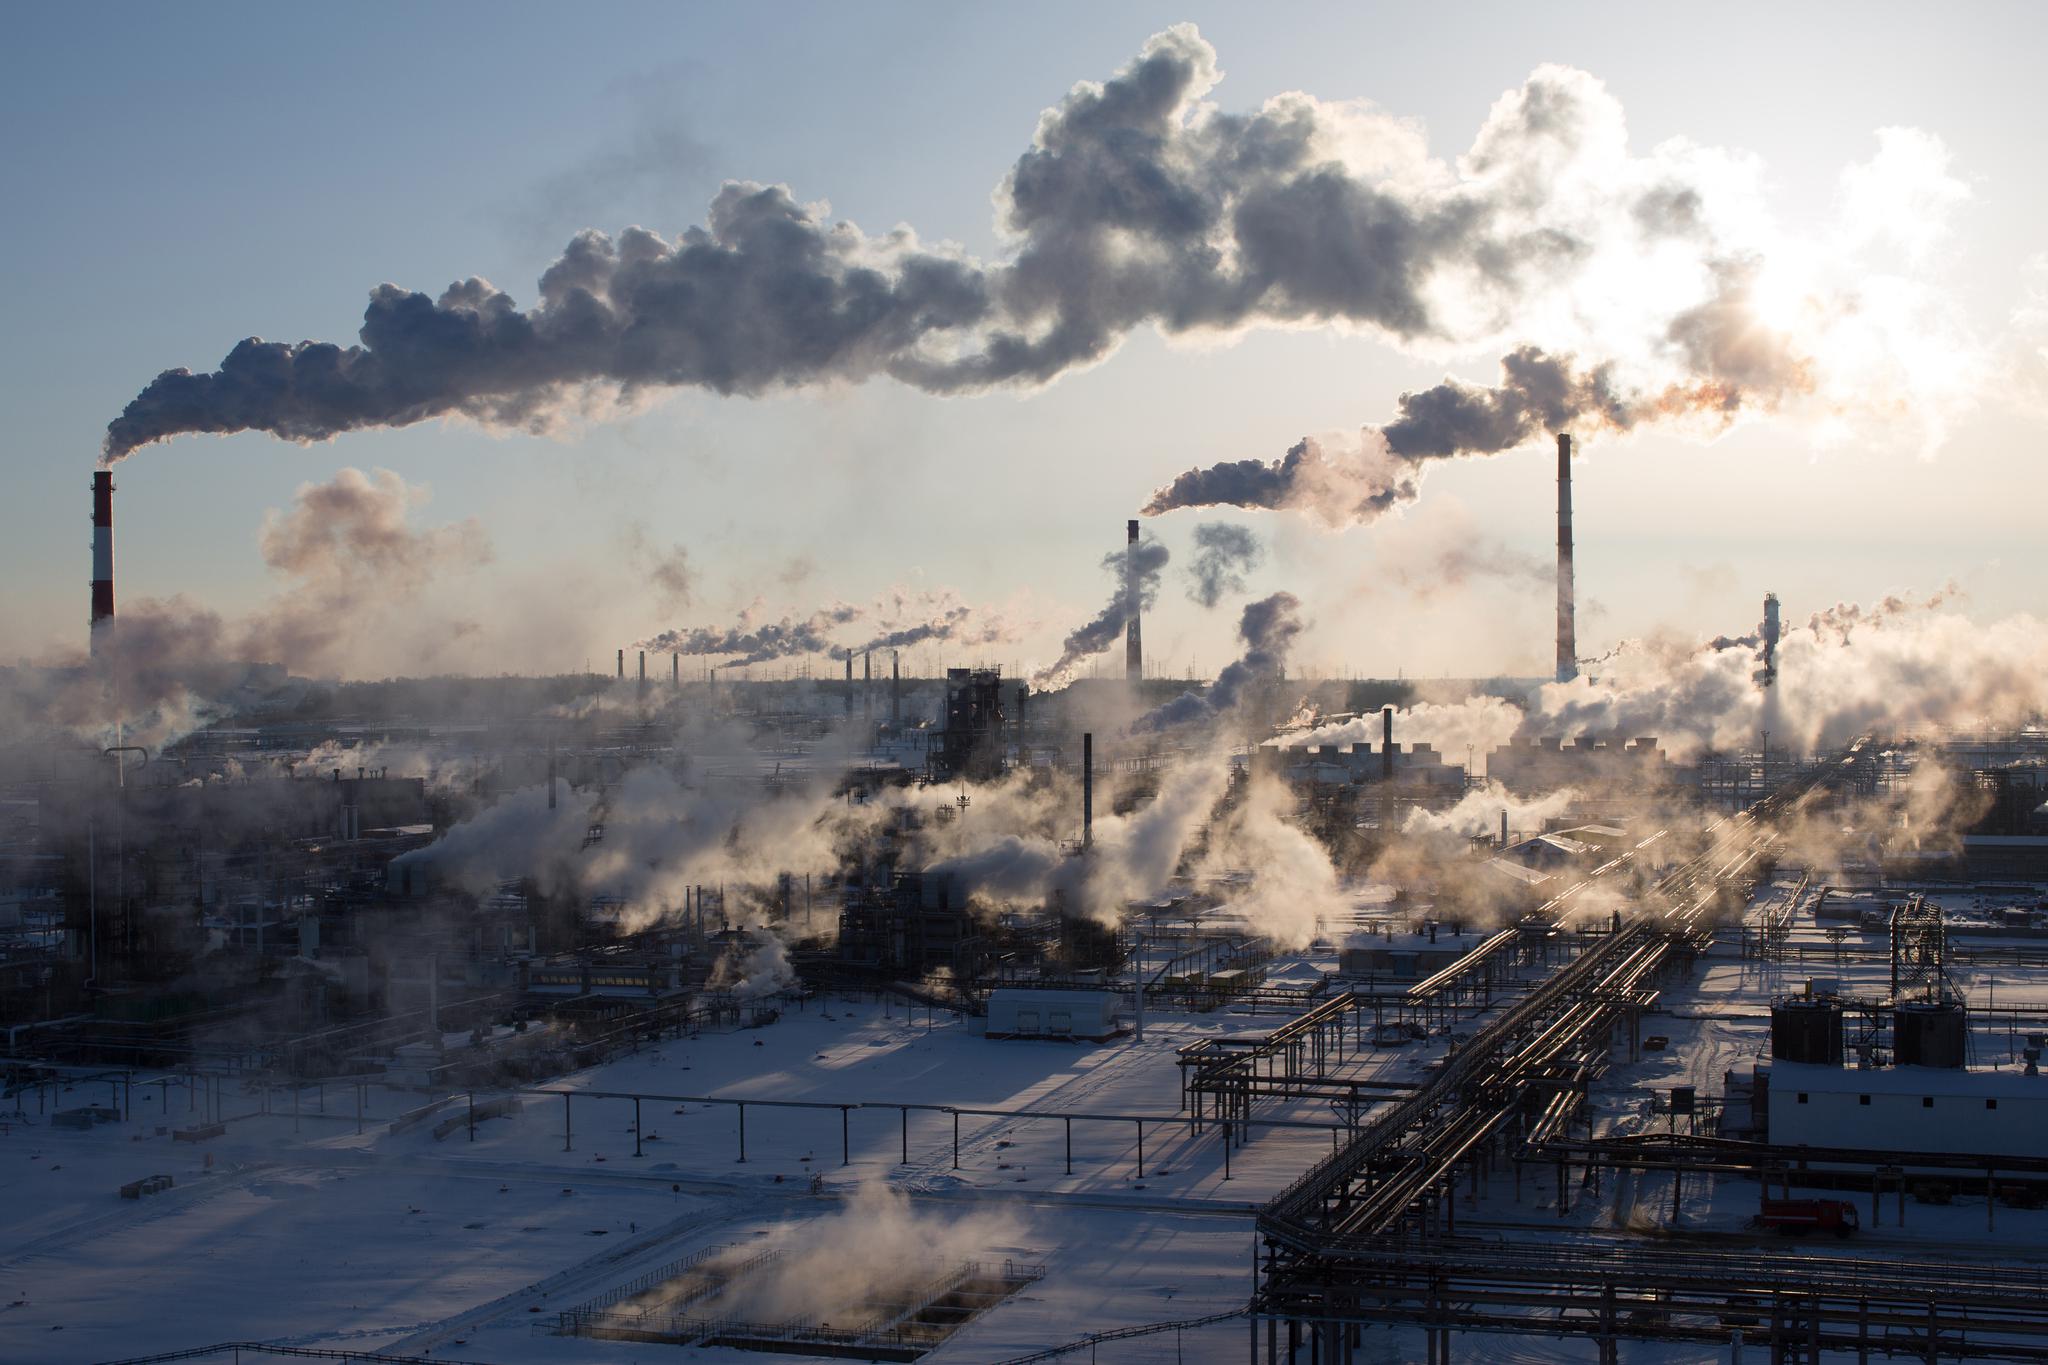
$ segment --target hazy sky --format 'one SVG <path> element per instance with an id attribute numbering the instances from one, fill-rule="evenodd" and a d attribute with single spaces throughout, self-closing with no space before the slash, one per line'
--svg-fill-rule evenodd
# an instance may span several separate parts
<path id="1" fill-rule="evenodd" d="M 1160 29 L 1193 20 L 1224 71 L 1211 101 L 1243 113 L 1286 91 L 1371 103 L 1420 127 L 1432 156 L 1455 163 L 1499 99 L 1546 62 L 1590 72 L 1626 110 L 1630 153 L 1683 143 L 1729 151 L 1758 213 L 1809 262 L 1833 262 L 1846 223 L 1893 218 L 1888 250 L 1939 340 L 1885 366 L 1945 373 L 1932 398 L 1897 378 L 1873 387 L 1863 411 L 1748 420 L 1714 440 L 1662 429 L 1589 439 L 1577 489 L 1582 652 L 1660 628 L 1704 636 L 1748 628 L 1769 588 L 1795 620 L 1819 605 L 1960 583 L 1980 616 L 2037 610 L 2048 571 L 2042 444 L 2048 190 L 2039 173 L 2048 19 L 2039 5 L 1724 5 L 1691 13 L 1617 6 L 571 6 L 17 6 L 0 76 L 5 139 L 5 538 L 0 540 L 0 636 L 11 659 L 80 646 L 89 578 L 87 485 L 107 422 L 161 369 L 212 369 L 240 338 L 353 340 L 370 287 L 388 281 L 429 293 L 478 274 L 530 306 L 540 274 L 579 228 L 685 230 L 729 178 L 779 184 L 876 234 L 902 223 L 987 262 L 1004 258 L 990 196 L 1071 85 L 1110 78 Z M 1395 348 L 1371 334 L 1308 326 L 1169 340 L 1142 326 L 1109 358 L 1047 386 L 940 399 L 884 379 L 737 399 L 681 390 L 639 411 L 546 438 L 435 422 L 297 446 L 260 434 L 182 437 L 140 450 L 116 472 L 121 599 L 178 594 L 231 614 L 273 592 L 257 543 L 264 512 L 346 466 L 389 469 L 432 490 L 418 524 L 477 518 L 497 549 L 493 563 L 437 583 L 405 613 L 477 625 L 437 654 L 419 653 L 417 624 L 365 621 L 354 673 L 568 669 L 666 627 L 724 626 L 757 597 L 768 617 L 907 588 L 950 591 L 1031 625 L 1017 642 L 971 652 L 1010 666 L 1043 663 L 1106 595 L 1097 561 L 1151 492 L 1190 466 L 1279 455 L 1299 437 L 1386 421 L 1403 390 L 1494 376 L 1498 349 Z M 1297 592 L 1311 621 L 1302 662 L 1375 675 L 1549 671 L 1549 582 L 1523 570 L 1550 555 L 1552 462 L 1545 441 L 1517 453 L 1438 466 L 1404 512 L 1335 534 L 1288 512 L 1229 512 L 1272 546 L 1250 587 Z M 1235 599 L 1206 612 L 1171 577 L 1146 634 L 1155 661 L 1211 673 L 1231 654 Z M 1917 128 L 1943 203 L 1893 202 L 1844 168 L 1873 163 L 1885 128 Z M 694 602 L 672 610 L 649 585 L 639 544 L 685 546 L 697 576 Z M 1436 586 L 1448 546 L 1509 569 Z M 1147 522 L 1184 562 L 1202 511 Z"/>

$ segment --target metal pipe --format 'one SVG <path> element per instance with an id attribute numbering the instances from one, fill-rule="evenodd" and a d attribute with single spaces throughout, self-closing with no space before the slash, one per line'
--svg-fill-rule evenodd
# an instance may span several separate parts
<path id="1" fill-rule="evenodd" d="M 114 489 L 110 470 L 97 470 L 93 477 L 93 577 L 91 585 L 90 649 L 97 654 L 101 632 L 99 627 L 114 616 L 113 538 L 111 500 Z"/>
<path id="2" fill-rule="evenodd" d="M 1126 678 L 1133 682 L 1142 681 L 1143 673 L 1140 619 L 1141 611 L 1141 594 L 1137 563 L 1137 552 L 1140 536 L 1140 522 L 1131 518 L 1127 524 L 1127 544 L 1125 566 L 1126 655 Z"/>
<path id="3" fill-rule="evenodd" d="M 1571 466 L 1573 439 L 1568 433 L 1558 433 L 1557 438 L 1558 469 L 1557 518 L 1557 567 L 1556 682 L 1568 682 L 1577 677 L 1575 634 L 1575 604 L 1571 485 Z"/>
<path id="4" fill-rule="evenodd" d="M 1084 852 L 1092 847 L 1093 764 L 1092 743 L 1092 731 L 1083 734 L 1083 835 L 1082 844 Z"/>

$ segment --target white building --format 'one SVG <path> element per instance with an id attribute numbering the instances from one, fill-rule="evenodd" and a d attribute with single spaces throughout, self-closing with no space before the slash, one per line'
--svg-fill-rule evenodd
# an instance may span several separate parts
<path id="1" fill-rule="evenodd" d="M 1110 991 L 994 990 L 989 999 L 985 1034 L 992 1038 L 1047 1038 L 1101 1041 L 1116 1035 L 1119 1026 L 1118 997 Z"/>
<path id="2" fill-rule="evenodd" d="M 1865 1069 L 1776 1061 L 1768 1067 L 1768 1132 L 1772 1145 L 2039 1157 L 2048 1153 L 2048 1078 L 2014 1071 L 1984 1071 L 1914 1066 Z"/>

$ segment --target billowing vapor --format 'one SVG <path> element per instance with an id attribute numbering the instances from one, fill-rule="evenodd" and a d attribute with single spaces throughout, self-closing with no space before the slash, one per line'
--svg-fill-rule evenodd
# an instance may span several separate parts
<path id="1" fill-rule="evenodd" d="M 1241 656 L 1221 670 L 1205 693 L 1187 692 L 1138 718 L 1131 727 L 1134 733 L 1156 732 L 1215 719 L 1235 712 L 1259 686 L 1282 679 L 1291 647 L 1304 628 L 1299 615 L 1300 601 L 1291 593 L 1279 592 L 1244 607 L 1238 632 L 1245 648 Z"/>
<path id="2" fill-rule="evenodd" d="M 705 884 L 767 885 L 783 873 L 825 875 L 838 867 L 845 843 L 862 835 L 877 812 L 835 801 L 828 778 L 797 789 L 778 790 L 709 773 L 680 777 L 657 767 L 638 767 L 601 794 L 593 789 L 571 789 L 550 808 L 544 786 L 517 789 L 451 829 L 431 846 L 403 856 L 401 864 L 425 869 L 439 883 L 482 895 L 509 880 L 529 880 L 545 894 L 608 898 L 621 907 L 621 930 L 636 931 L 682 911 L 687 886 Z"/>
<path id="3" fill-rule="evenodd" d="M 1212 522 L 1197 525 L 1194 532 L 1196 552 L 1188 570 L 1190 599 L 1207 608 L 1214 608 L 1225 595 L 1245 592 L 1246 575 L 1257 568 L 1263 556 L 1263 549 L 1258 539 L 1249 529 L 1229 523 Z"/>
<path id="4" fill-rule="evenodd" d="M 1757 687 L 1755 648 L 1740 638 L 1681 653 L 1624 647 L 1595 677 L 1544 686 L 1522 732 L 1532 734 L 1655 735 L 1680 760 L 1706 748 L 1737 752 L 1757 747 L 1762 728 L 1772 729 L 1771 744 L 1802 752 L 1833 747 L 1864 733 L 1901 734 L 1932 726 L 2014 726 L 2048 715 L 2048 631 L 2024 614 L 1984 624 L 1934 607 L 1940 594 L 1928 601 L 1892 597 L 1873 607 L 1837 607 L 1782 633 L 1775 686 Z"/>
<path id="5" fill-rule="evenodd" d="M 1107 603 L 1092 619 L 1070 632 L 1063 642 L 1061 654 L 1054 663 L 1034 674 L 1032 681 L 1035 687 L 1064 686 L 1079 663 L 1107 650 L 1123 638 L 1134 602 L 1127 588 L 1127 575 L 1135 579 L 1137 590 L 1135 605 L 1140 611 L 1149 610 L 1156 600 L 1160 579 L 1170 557 L 1168 549 L 1155 540 L 1142 540 L 1134 547 L 1104 556 L 1102 569 L 1113 576 L 1115 586 Z"/>
<path id="6" fill-rule="evenodd" d="M 1610 363 L 1581 374 L 1571 360 L 1525 345 L 1502 358 L 1502 382 L 1488 389 L 1449 379 L 1429 389 L 1401 395 L 1395 421 L 1363 432 L 1354 446 L 1336 448 L 1306 437 L 1275 461 L 1240 460 L 1187 471 L 1156 493 L 1143 509 L 1148 516 L 1183 508 L 1221 505 L 1301 511 L 1334 528 L 1369 521 L 1418 495 L 1424 468 L 1433 461 L 1501 453 L 1564 429 L 1625 432 L 1647 420 L 1701 414 L 1719 428 L 1748 407 L 1767 410 L 1804 385 L 1802 361 L 1790 354 L 1746 357 L 1748 387 L 1714 373 L 1652 393 L 1619 391 Z M 1710 337 L 1701 337 L 1699 361 L 1713 366 L 1717 353 Z"/>
<path id="7" fill-rule="evenodd" d="M 1760 211 L 1765 171 L 1755 159 L 1675 140 L 1634 156 L 1618 101 L 1587 73 L 1546 65 L 1497 101 L 1461 158 L 1435 159 L 1419 126 L 1363 102 L 1284 93 L 1243 114 L 1217 106 L 1218 57 L 1191 25 L 1160 32 L 1111 80 L 1080 83 L 1049 111 L 995 193 L 1006 255 L 986 263 L 900 228 L 874 236 L 773 184 L 726 183 L 700 224 L 670 239 L 642 228 L 579 234 L 542 275 L 530 308 L 474 276 L 434 296 L 384 284 L 372 291 L 356 343 L 241 341 L 213 372 L 164 371 L 108 425 L 105 461 L 182 433 L 261 431 L 298 442 L 447 416 L 536 431 L 678 386 L 742 395 L 884 375 L 938 394 L 1048 381 L 1106 356 L 1136 327 L 1210 336 L 1260 326 L 1330 325 L 1433 354 L 1513 350 L 1507 381 L 1496 391 L 1449 385 L 1414 398 L 1381 440 L 1395 476 L 1362 478 L 1341 459 L 1323 459 L 1330 479 L 1355 484 L 1325 515 L 1348 519 L 1402 488 L 1397 469 L 1459 450 L 1501 449 L 1560 419 L 1640 420 L 1676 391 L 1685 405 L 1738 411 L 1803 387 L 1838 407 L 1873 393 L 1910 401 L 1966 395 L 1976 384 L 1975 350 L 1928 323 L 1936 300 L 1916 274 L 1877 276 L 1858 263 L 1859 294 L 1828 279 L 1829 268 L 1913 233 L 1908 268 L 1923 266 L 1950 210 L 1967 195 L 1938 141 L 1910 130 L 1886 130 L 1876 157 L 1847 178 L 1840 240 L 1798 250 Z M 1253 491 L 1189 487 L 1157 504 L 1306 505 L 1284 468 Z"/>

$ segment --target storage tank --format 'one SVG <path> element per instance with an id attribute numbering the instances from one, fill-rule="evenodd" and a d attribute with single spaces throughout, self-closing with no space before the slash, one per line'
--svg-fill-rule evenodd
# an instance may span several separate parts
<path id="1" fill-rule="evenodd" d="M 1842 1007 L 1839 1001 L 1831 998 L 1794 998 L 1776 1002 L 1772 1008 L 1772 1056 L 1779 1061 L 1840 1066 L 1844 1058 L 1844 1037 Z"/>
<path id="2" fill-rule="evenodd" d="M 1946 1001 L 1913 1003 L 1897 1006 L 1894 1012 L 1894 1061 L 1900 1065 L 1914 1065 L 1960 1069 L 1966 1065 L 1967 1016 L 1961 1004 Z"/>

